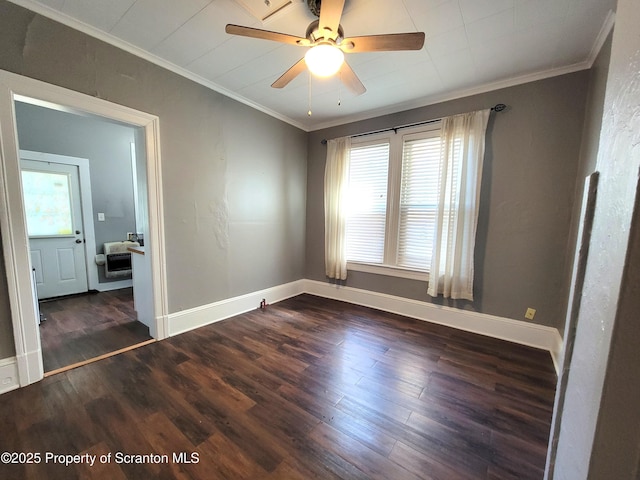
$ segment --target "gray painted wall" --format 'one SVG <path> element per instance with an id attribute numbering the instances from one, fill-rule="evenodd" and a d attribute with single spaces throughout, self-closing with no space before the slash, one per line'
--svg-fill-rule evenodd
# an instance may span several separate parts
<path id="1" fill-rule="evenodd" d="M 126 240 L 126 232 L 135 232 L 134 197 L 132 175 L 131 152 L 131 143 L 135 142 L 135 127 L 129 126 L 107 121 L 94 116 L 81 116 L 16 101 L 16 116 L 20 149 L 84 158 L 89 159 L 91 180 L 91 185 L 96 253 L 103 253 L 103 243 Z M 93 258 L 88 258 L 88 268 L 97 268 L 100 283 L 107 283 L 112 280 L 105 277 L 104 268 L 96 265 Z M 101 222 L 96 218 L 99 211 L 105 214 L 105 221 Z"/>
<path id="2" fill-rule="evenodd" d="M 612 34 L 611 32 L 602 47 L 592 67 L 589 71 L 589 87 L 586 105 L 579 164 L 578 168 L 571 227 L 567 249 L 567 259 L 573 258 L 577 237 L 584 185 L 584 180 L 595 171 L 600 138 L 600 131 L 602 123 L 605 93 L 609 68 L 611 49 Z M 565 272 L 567 285 L 571 282 L 571 277 L 573 265 L 573 261 L 569 261 Z M 564 336 L 564 325 L 559 331 Z"/>
<path id="3" fill-rule="evenodd" d="M 324 281 L 324 259 L 323 183 L 326 149 L 321 140 L 417 122 L 489 107 L 499 103 L 508 104 L 508 110 L 491 116 L 488 128 L 476 246 L 476 274 L 474 302 L 461 301 L 443 302 L 441 298 L 431 298 L 426 293 L 426 282 L 415 281 L 351 271 L 345 284 L 350 286 L 434 303 L 445 304 L 489 314 L 523 320 L 527 307 L 537 308 L 536 323 L 561 328 L 564 321 L 568 288 L 565 276 L 567 246 L 579 156 L 585 102 L 589 76 L 588 71 L 571 74 L 504 89 L 351 124 L 314 132 L 310 135 L 307 189 L 307 278 Z"/>
<path id="4" fill-rule="evenodd" d="M 640 161 L 640 40 L 637 27 L 640 22 L 640 3 L 634 0 L 619 0 L 617 10 L 596 168 L 600 173 L 597 201 L 574 350 L 566 396 L 567 405 L 563 413 L 556 465 L 556 479 L 632 479 L 639 477 L 640 439 L 640 375 L 640 331 L 638 327 L 638 312 L 640 308 L 640 203 L 638 184 Z"/>
<path id="5" fill-rule="evenodd" d="M 304 272 L 307 133 L 116 48 L 5 1 L 0 0 L 0 68 L 74 90 L 156 115 L 160 118 L 160 128 L 169 312 L 191 308 L 303 278 Z M 0 324 L 5 330 L 10 317 L 1 317 Z M 0 350 L 0 359 L 12 353 Z M 7 297 L 5 288 L 0 297 Z"/>
<path id="6" fill-rule="evenodd" d="M 578 173 L 579 179 L 584 179 L 594 171 L 596 167 L 604 109 L 604 102 L 610 63 L 613 31 L 604 43 L 598 56 L 589 72 L 589 92 L 587 103 L 581 152 L 581 159 Z M 582 185 L 578 181 L 576 192 L 576 201 L 582 198 Z M 578 201 L 576 217 L 579 215 L 580 203 Z"/>

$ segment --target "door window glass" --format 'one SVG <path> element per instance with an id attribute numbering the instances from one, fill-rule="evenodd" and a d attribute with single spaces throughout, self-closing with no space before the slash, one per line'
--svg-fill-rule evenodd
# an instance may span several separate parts
<path id="1" fill-rule="evenodd" d="M 48 236 L 71 235 L 73 231 L 71 199 L 70 185 L 68 175 L 56 173 L 22 170 L 22 176 L 24 203 L 28 233 L 29 237 L 38 236 Z"/>

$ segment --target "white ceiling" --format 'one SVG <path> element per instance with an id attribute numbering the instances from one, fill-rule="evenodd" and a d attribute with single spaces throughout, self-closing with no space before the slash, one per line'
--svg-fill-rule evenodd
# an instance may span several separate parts
<path id="1" fill-rule="evenodd" d="M 611 25 L 615 0 L 347 0 L 341 22 L 346 36 L 425 31 L 425 47 L 419 51 L 346 54 L 346 58 L 367 89 L 364 95 L 354 96 L 336 80 L 311 80 L 311 116 L 306 115 L 309 108 L 309 76 L 304 72 L 282 90 L 270 88 L 271 83 L 305 54 L 305 48 L 263 40 L 231 36 L 225 33 L 225 24 L 232 23 L 281 32 L 304 37 L 307 25 L 316 18 L 309 12 L 305 0 L 298 0 L 263 23 L 249 11 L 270 12 L 261 0 L 11 0 L 16 3 L 123 48 L 308 131 L 479 92 L 589 67 Z M 271 0 L 272 9 L 284 0 Z"/>

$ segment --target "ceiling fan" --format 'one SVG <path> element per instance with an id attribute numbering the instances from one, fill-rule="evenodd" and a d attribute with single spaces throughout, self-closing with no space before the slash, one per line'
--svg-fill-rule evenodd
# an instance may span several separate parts
<path id="1" fill-rule="evenodd" d="M 425 36 L 424 32 L 345 37 L 340 21 L 344 6 L 345 0 L 307 0 L 307 4 L 311 12 L 320 18 L 309 24 L 304 37 L 230 24 L 226 25 L 226 32 L 230 34 L 254 38 L 270 40 L 309 48 L 306 55 L 275 81 L 271 86 L 275 88 L 283 88 L 307 68 L 314 74 L 327 77 L 339 72 L 341 81 L 357 96 L 366 91 L 365 87 L 352 69 L 344 59 L 344 53 L 410 50 L 419 50 L 423 47 Z"/>

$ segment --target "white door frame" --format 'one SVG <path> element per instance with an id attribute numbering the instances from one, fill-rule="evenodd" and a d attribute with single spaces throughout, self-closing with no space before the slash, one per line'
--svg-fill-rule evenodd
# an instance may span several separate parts
<path id="1" fill-rule="evenodd" d="M 29 257 L 28 239 L 23 205 L 14 101 L 40 102 L 44 106 L 60 109 L 65 107 L 77 112 L 86 112 L 144 128 L 145 135 L 148 190 L 149 234 L 145 247 L 151 263 L 154 319 L 149 332 L 156 340 L 168 337 L 168 311 L 163 216 L 162 187 L 158 117 L 83 94 L 26 77 L 0 70 L 0 223 L 14 336 L 19 385 L 24 386 L 41 380 L 44 376 L 41 347 L 33 295 Z"/>
<path id="2" fill-rule="evenodd" d="M 98 276 L 97 269 L 89 267 L 94 261 L 96 249 L 91 190 L 90 169 L 89 160 L 84 158 L 24 150 L 19 150 L 20 159 L 68 165 L 74 165 L 78 168 L 83 229 L 82 233 L 84 240 L 84 253 L 86 265 L 88 288 L 90 290 L 98 290 Z"/>

